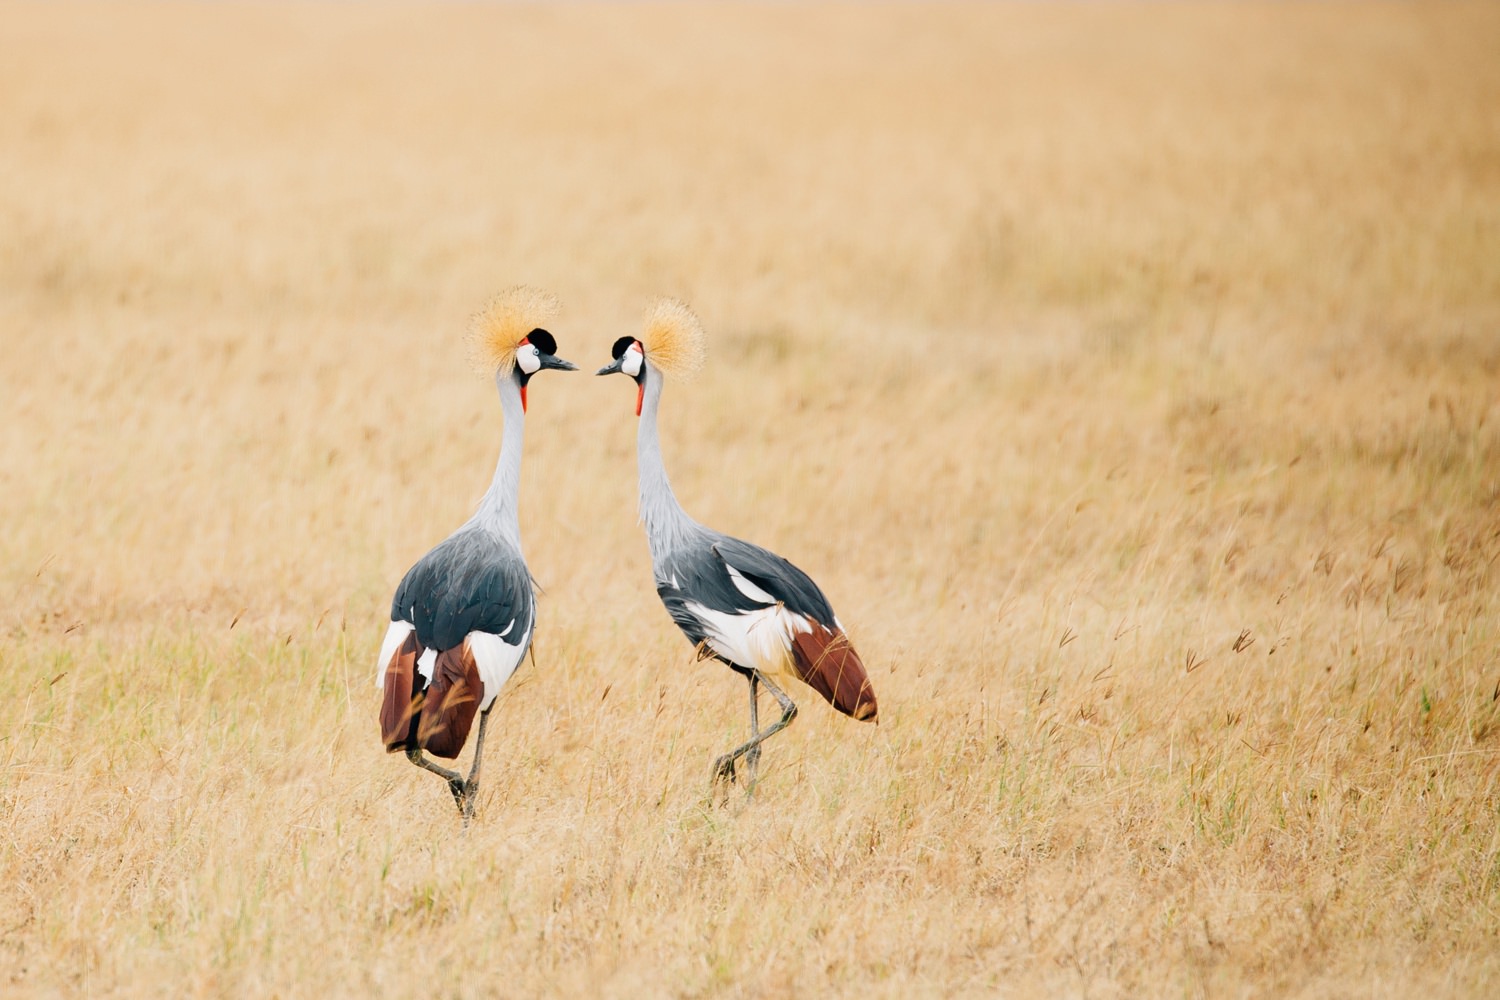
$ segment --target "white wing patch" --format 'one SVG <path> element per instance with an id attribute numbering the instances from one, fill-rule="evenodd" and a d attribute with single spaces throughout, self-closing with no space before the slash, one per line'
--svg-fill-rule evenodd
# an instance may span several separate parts
<path id="1" fill-rule="evenodd" d="M 485 691 L 479 709 L 487 710 L 500 690 L 514 673 L 529 646 L 530 629 L 523 633 L 519 645 L 513 645 L 504 641 L 502 637 L 511 633 L 517 622 L 513 621 L 500 635 L 476 631 L 466 637 Z M 377 689 L 382 688 L 386 671 L 391 660 L 414 629 L 413 623 L 398 620 L 392 622 L 382 642 L 375 682 Z M 418 659 L 417 668 L 425 682 L 423 687 L 431 682 L 438 653 L 436 649 L 426 648 Z"/>
<path id="2" fill-rule="evenodd" d="M 773 603 L 771 607 L 740 613 L 731 613 L 714 610 L 696 602 L 686 601 L 683 606 L 703 623 L 707 644 L 715 653 L 736 664 L 770 674 L 792 674 L 791 651 L 793 635 L 811 632 L 813 628 L 804 617 L 789 611 L 782 604 Z"/>
<path id="3" fill-rule="evenodd" d="M 479 707 L 481 711 L 487 711 L 501 689 L 514 673 L 529 646 L 531 628 L 527 628 L 516 646 L 506 642 L 498 635 L 478 631 L 470 632 L 466 638 L 469 648 L 479 672 L 483 688 L 483 696 Z M 507 635 L 514 626 L 513 622 L 506 630 Z"/>
<path id="4" fill-rule="evenodd" d="M 760 603 L 771 604 L 779 603 L 774 597 L 763 589 L 750 581 L 733 566 L 726 561 L 724 564 L 735 587 L 745 596 Z"/>
<path id="5" fill-rule="evenodd" d="M 410 622 L 398 620 L 392 621 L 382 642 L 378 658 L 375 685 L 377 689 L 382 689 L 385 675 L 391 660 L 405 640 L 414 630 L 414 625 Z"/>

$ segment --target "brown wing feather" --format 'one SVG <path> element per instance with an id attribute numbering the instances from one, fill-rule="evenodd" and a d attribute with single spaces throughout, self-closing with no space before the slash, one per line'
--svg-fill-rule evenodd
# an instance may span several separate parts
<path id="1" fill-rule="evenodd" d="M 413 633 L 408 634 L 387 665 L 383 685 L 383 696 L 380 714 L 382 740 L 388 752 L 395 752 L 414 744 L 414 719 L 421 702 L 416 701 L 419 678 L 416 669 L 416 662 L 424 650 Z"/>
<path id="2" fill-rule="evenodd" d="M 417 732 L 417 743 L 435 756 L 451 759 L 459 755 L 470 731 L 483 691 L 477 665 L 466 641 L 461 646 L 438 653 L 432 677 L 421 706 Z"/>
<path id="3" fill-rule="evenodd" d="M 860 721 L 877 721 L 878 708 L 875 695 L 861 660 L 842 629 L 831 630 L 811 621 L 812 631 L 794 634 L 792 653 L 798 676 L 827 699 L 838 711 Z"/>

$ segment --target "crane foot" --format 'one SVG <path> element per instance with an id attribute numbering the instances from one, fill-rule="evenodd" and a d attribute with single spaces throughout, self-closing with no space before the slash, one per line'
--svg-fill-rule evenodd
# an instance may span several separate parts
<path id="1" fill-rule="evenodd" d="M 714 763 L 711 777 L 710 790 L 710 804 L 718 804 L 727 805 L 729 797 L 729 786 L 735 783 L 737 779 L 735 764 L 735 758 L 733 754 L 726 754 L 717 758 Z"/>
<path id="2" fill-rule="evenodd" d="M 475 810 L 479 785 L 478 780 L 463 781 L 455 779 L 449 781 L 448 786 L 466 827 L 472 818 Z"/>
<path id="3" fill-rule="evenodd" d="M 726 754 L 717 758 L 714 763 L 711 779 L 711 784 L 715 786 L 721 781 L 732 784 L 736 781 L 735 757 L 731 754 Z"/>

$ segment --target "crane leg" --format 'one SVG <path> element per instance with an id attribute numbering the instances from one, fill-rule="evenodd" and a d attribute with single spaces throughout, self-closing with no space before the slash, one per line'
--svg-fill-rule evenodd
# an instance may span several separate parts
<path id="1" fill-rule="evenodd" d="M 450 790 L 462 785 L 461 776 L 456 772 L 440 766 L 425 756 L 420 747 L 407 747 L 406 754 L 407 758 L 410 762 L 431 772 L 446 780 L 449 784 Z"/>
<path id="2" fill-rule="evenodd" d="M 460 788 L 455 788 L 450 782 L 450 787 L 454 792 L 455 799 L 463 818 L 464 827 L 466 828 L 473 814 L 479 786 L 479 777 L 483 746 L 489 711 L 481 712 L 479 728 L 477 732 L 474 758 L 469 775 Z"/>
<path id="3" fill-rule="evenodd" d="M 747 751 L 745 759 L 747 770 L 747 796 L 753 794 L 757 779 L 758 762 L 761 754 L 761 749 L 758 742 Z M 753 671 L 749 678 L 750 720 L 750 727 L 752 739 L 759 733 L 758 718 L 758 677 Z"/>
<path id="4" fill-rule="evenodd" d="M 750 740 L 715 760 L 710 786 L 715 788 L 722 779 L 726 784 L 735 781 L 735 761 L 748 754 L 754 754 L 753 760 L 758 764 L 760 744 L 789 725 L 797 713 L 797 706 L 780 688 L 758 672 L 752 670 L 751 677 L 766 688 L 776 698 L 782 709 L 781 718 L 762 732 L 753 732 Z M 753 790 L 754 766 L 747 759 L 751 772 L 751 790 Z M 727 786 L 725 793 L 727 799 Z"/>
<path id="5" fill-rule="evenodd" d="M 425 756 L 420 747 L 409 747 L 406 752 L 407 759 L 412 763 L 435 774 L 446 781 L 466 827 L 473 814 L 475 798 L 479 785 L 478 781 L 484 737 L 488 716 L 488 711 L 481 714 L 479 729 L 476 739 L 475 756 L 467 780 L 458 772 L 441 766 Z"/>

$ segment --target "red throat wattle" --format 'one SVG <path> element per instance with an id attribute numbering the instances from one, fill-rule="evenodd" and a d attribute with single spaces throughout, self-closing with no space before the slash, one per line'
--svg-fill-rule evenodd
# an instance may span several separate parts
<path id="1" fill-rule="evenodd" d="M 639 417 L 641 415 L 644 395 L 644 382 L 638 384 L 638 392 L 636 410 L 636 416 Z"/>
<path id="2" fill-rule="evenodd" d="M 527 386 L 523 383 L 520 387 L 520 395 L 524 414 L 527 409 Z M 522 347 L 530 344 L 529 335 L 520 340 L 517 345 L 518 350 Z"/>

